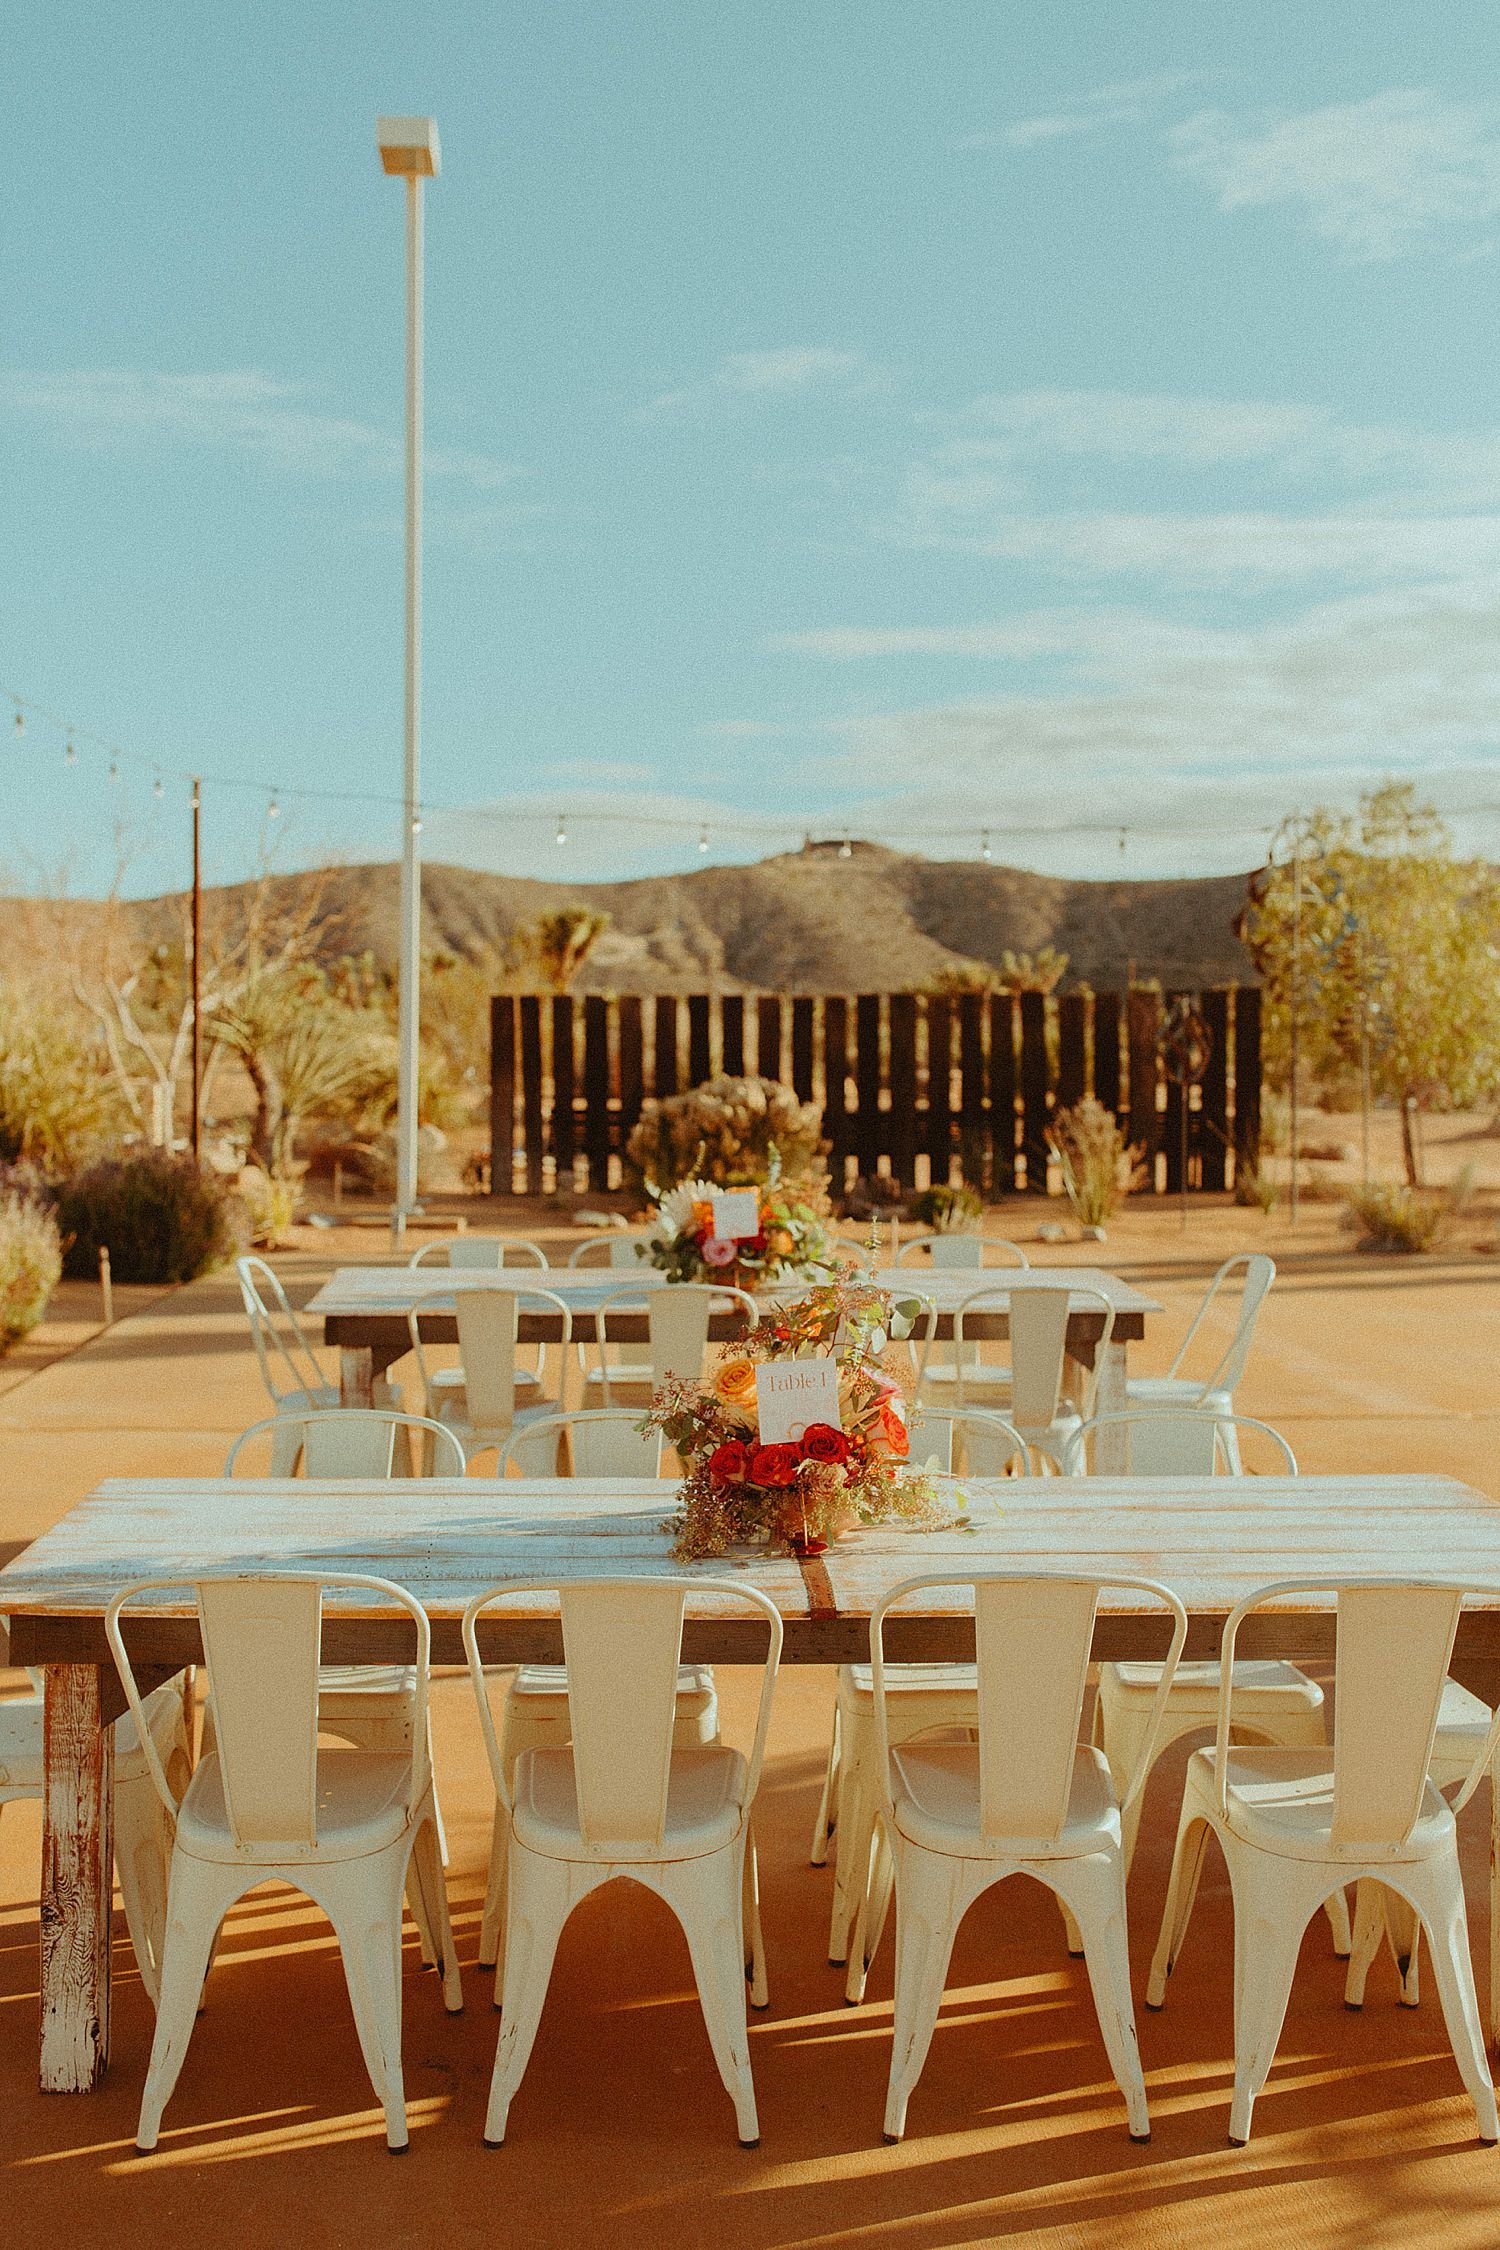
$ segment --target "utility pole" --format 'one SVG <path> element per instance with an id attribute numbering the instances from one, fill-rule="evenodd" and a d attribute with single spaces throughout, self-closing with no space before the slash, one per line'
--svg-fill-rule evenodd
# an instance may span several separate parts
<path id="1" fill-rule="evenodd" d="M 192 898 L 191 921 L 191 990 L 192 1030 L 190 1147 L 195 1162 L 200 1160 L 202 1081 L 202 1021 L 201 996 L 202 908 L 201 827 L 201 780 L 194 776 L 192 784 Z"/>

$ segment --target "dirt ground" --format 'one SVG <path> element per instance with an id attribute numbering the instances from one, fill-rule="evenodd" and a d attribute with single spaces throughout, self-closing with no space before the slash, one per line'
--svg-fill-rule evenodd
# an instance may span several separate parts
<path id="1" fill-rule="evenodd" d="M 783 1671 L 759 1821 L 772 2002 L 750 2028 L 763 2142 L 743 2152 L 708 2053 L 680 1935 L 644 1891 L 621 1885 L 581 1908 L 565 1934 L 536 2051 L 502 2152 L 485 2151 L 480 2134 L 497 2022 L 475 1952 L 491 1803 L 467 1681 L 444 1675 L 435 1692 L 436 1749 L 467 2008 L 450 2020 L 408 1942 L 405 2053 L 413 2154 L 393 2166 L 359 2057 L 331 1933 L 291 1892 L 258 1892 L 234 1912 L 158 2152 L 138 2157 L 131 2142 L 152 2021 L 117 1916 L 115 2046 L 107 2085 L 89 2098 L 35 2092 L 39 1809 L 23 1803 L 0 1818 L 0 2158 L 17 2236 L 144 2243 L 194 2230 L 224 2247 L 527 2243 L 539 2250 L 902 2246 L 906 2250 L 993 2243 L 1232 2250 L 1272 2242 L 1299 2250 L 1494 2250 L 1500 2243 L 1500 2152 L 1479 2148 L 1432 1993 L 1407 2011 L 1383 1962 L 1360 2014 L 1348 2014 L 1322 1920 L 1309 1932 L 1279 2054 L 1246 2150 L 1228 2148 L 1231 1917 L 1222 1863 L 1213 1861 L 1167 2009 L 1139 2017 L 1155 2133 L 1149 2147 L 1130 2143 L 1079 1965 L 1066 1956 L 1055 1911 L 1023 1878 L 981 1900 L 959 1934 L 941 2024 L 899 2148 L 880 2140 L 891 2021 L 889 1947 L 873 1969 L 866 2004 L 850 2011 L 824 1954 L 832 1872 L 806 1863 L 832 1703 L 832 1680 L 811 1667 Z M 1217 1202 L 1128 1208 L 1102 1246 L 1036 1240 L 1061 1207 L 1012 1203 L 988 1219 L 1042 1263 L 1102 1263 L 1148 1289 L 1165 1307 L 1132 1366 L 1165 1368 L 1213 1266 L 1234 1248 L 1265 1247 L 1280 1265 L 1238 1404 L 1283 1429 L 1308 1471 L 1424 1469 L 1458 1475 L 1500 1501 L 1499 1274 L 1490 1197 L 1436 1255 L 1398 1260 L 1356 1253 L 1330 1204 L 1304 1203 L 1297 1223 Z M 58 1320 L 0 1369 L 0 1553 L 14 1553 L 107 1473 L 208 1474 L 264 1402 L 232 1282 L 217 1276 L 179 1291 L 133 1297 L 108 1333 L 91 1333 L 98 1291 L 64 1292 Z M 1129 1895 L 1137 1991 L 1156 1935 L 1184 1753 L 1155 1775 Z M 335 1263 L 382 1259 L 378 1229 L 301 1230 L 277 1263 L 298 1299 Z M 1463 1819 L 1477 1974 L 1487 1976 L 1485 1793 Z M 505 1224 L 561 1254 L 577 1237 L 552 1206 L 509 1204 Z M 720 1689 L 730 1729 L 748 1710 L 748 1680 L 725 1669 Z"/>

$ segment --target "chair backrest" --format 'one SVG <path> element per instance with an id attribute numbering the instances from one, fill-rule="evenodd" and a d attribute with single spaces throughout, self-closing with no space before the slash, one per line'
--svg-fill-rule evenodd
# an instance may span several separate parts
<path id="1" fill-rule="evenodd" d="M 407 1321 L 424 1388 L 429 1384 L 421 1330 L 422 1315 L 437 1305 L 454 1307 L 464 1384 L 467 1422 L 476 1430 L 503 1436 L 514 1422 L 516 1353 L 521 1303 L 547 1307 L 559 1314 L 564 1354 L 571 1342 L 572 1312 L 563 1299 L 542 1287 L 455 1289 L 449 1297 L 436 1290 L 427 1304 L 413 1305 Z"/>
<path id="2" fill-rule="evenodd" d="M 1095 1455 L 1094 1438 L 1100 1430 L 1121 1430 L 1127 1434 L 1126 1469 L 1107 1473 L 1159 1477 L 1199 1477 L 1222 1473 L 1244 1473 L 1225 1441 L 1227 1431 L 1259 1434 L 1279 1456 L 1278 1471 L 1294 1477 L 1299 1473 L 1295 1454 L 1285 1438 L 1267 1423 L 1248 1416 L 1216 1416 L 1193 1408 L 1129 1410 L 1094 1416 L 1074 1433 L 1068 1463 L 1069 1474 L 1091 1474 Z"/>
<path id="3" fill-rule="evenodd" d="M 645 1262 L 637 1256 L 636 1244 L 645 1238 L 638 1232 L 625 1233 L 617 1229 L 590 1235 L 577 1244 L 570 1253 L 567 1262 L 570 1268 L 598 1263 L 614 1269 L 639 1270 Z M 605 1254 L 597 1258 L 592 1254 L 600 1250 Z"/>
<path id="4" fill-rule="evenodd" d="M 265 1573 L 203 1580 L 167 1579 L 142 1582 L 117 1595 L 106 1612 L 106 1632 L 154 1782 L 165 1804 L 175 1811 L 175 1801 L 154 1743 L 121 1631 L 121 1612 L 140 1595 L 155 1590 L 193 1590 L 215 1714 L 215 1733 L 226 1812 L 234 1844 L 247 1858 L 272 1861 L 316 1849 L 318 1690 L 323 1595 L 326 1588 L 372 1590 L 411 1616 L 416 1627 L 416 1674 L 409 1803 L 421 1793 L 427 1777 L 426 1720 L 431 1632 L 424 1611 L 403 1588 L 363 1574 Z"/>
<path id="5" fill-rule="evenodd" d="M 1216 1757 L 1220 1805 L 1225 1803 L 1235 1644 L 1244 1618 L 1264 1605 L 1314 1593 L 1334 1596 L 1337 1609 L 1335 1668 L 1334 1783 L 1331 1840 L 1335 1846 L 1397 1847 L 1407 1842 L 1421 1810 L 1443 1688 L 1465 1592 L 1481 1593 L 1493 1605 L 1500 1590 L 1436 1581 L 1310 1579 L 1275 1583 L 1250 1594 L 1231 1612 L 1224 1630 Z M 1500 1709 L 1453 1807 L 1466 1803 L 1500 1745 Z"/>
<path id="6" fill-rule="evenodd" d="M 246 1254 L 236 1259 L 236 1271 L 263 1381 L 273 1401 L 304 1392 L 315 1392 L 326 1385 L 326 1375 L 286 1296 L 279 1277 L 263 1258 Z M 277 1370 L 290 1380 L 277 1383 Z"/>
<path id="7" fill-rule="evenodd" d="M 333 1408 L 300 1415 L 279 1415 L 253 1424 L 236 1439 L 225 1461 L 224 1476 L 234 1477 L 241 1452 L 259 1440 L 283 1440 L 293 1434 L 305 1478 L 389 1479 L 395 1475 L 395 1443 L 398 1430 L 433 1440 L 433 1475 L 465 1475 L 464 1452 L 450 1429 L 426 1418 L 388 1409 Z"/>
<path id="8" fill-rule="evenodd" d="M 782 1621 L 773 1603 L 756 1588 L 715 1579 L 689 1581 L 679 1575 L 665 1578 L 602 1579 L 565 1585 L 544 1581 L 497 1587 L 468 1605 L 462 1629 L 497 1790 L 507 1807 L 511 1801 L 484 1675 L 477 1630 L 481 1613 L 494 1602 L 521 1593 L 553 1594 L 560 1605 L 580 1833 L 591 1850 L 606 1858 L 614 1845 L 637 1855 L 659 1851 L 664 1843 L 684 1614 L 687 1597 L 729 1598 L 763 1613 L 771 1632 L 742 1805 L 748 1809 L 758 1785 L 782 1640 Z"/>
<path id="9" fill-rule="evenodd" d="M 702 1375 L 712 1314 L 727 1305 L 737 1306 L 746 1313 L 747 1329 L 758 1325 L 759 1309 L 749 1293 L 727 1285 L 686 1283 L 611 1290 L 595 1308 L 595 1331 L 600 1390 L 604 1405 L 609 1405 L 608 1318 L 612 1311 L 626 1309 L 638 1315 L 644 1305 L 647 1318 L 653 1387 L 671 1374 L 695 1380 Z"/>
<path id="10" fill-rule="evenodd" d="M 544 1478 L 556 1475 L 558 1440 L 565 1430 L 568 1434 L 572 1475 L 587 1478 L 653 1478 L 659 1475 L 663 1440 L 659 1429 L 641 1433 L 637 1409 L 616 1407 L 536 1418 L 513 1431 L 500 1457 L 497 1474 L 503 1477 L 513 1462 L 525 1478 Z"/>
<path id="11" fill-rule="evenodd" d="M 943 1232 L 917 1236 L 901 1246 L 896 1258 L 897 1266 L 905 1264 L 912 1253 L 926 1249 L 932 1267 L 947 1269 L 979 1269 L 985 1267 L 987 1250 L 992 1247 L 1009 1254 L 1010 1262 L 1020 1269 L 1029 1269 L 1029 1260 L 1022 1247 L 1006 1238 L 989 1237 L 974 1233 Z"/>
<path id="12" fill-rule="evenodd" d="M 1276 1273 L 1274 1261 L 1265 1253 L 1239 1253 L 1224 1261 L 1212 1279 L 1169 1371 L 1176 1377 L 1218 1292 L 1235 1272 L 1244 1269 L 1236 1327 L 1215 1368 L 1203 1379 L 1202 1390 L 1233 1392 L 1243 1375 L 1259 1311 Z"/>
<path id="13" fill-rule="evenodd" d="M 487 1270 L 519 1265 L 547 1270 L 550 1262 L 541 1247 L 523 1239 L 462 1234 L 421 1246 L 407 1262 L 413 1268 L 429 1264 L 442 1264 L 453 1270 Z"/>
<path id="14" fill-rule="evenodd" d="M 912 1461 L 925 1466 L 936 1461 L 938 1473 L 955 1473 L 981 1478 L 997 1478 L 1009 1473 L 1032 1474 L 1031 1450 L 1025 1437 L 999 1413 L 978 1408 L 956 1413 L 932 1412 L 920 1407 L 911 1430 Z"/>
<path id="15" fill-rule="evenodd" d="M 1186 1612 L 1177 1596 L 1150 1580 L 1077 1578 L 1040 1574 L 931 1574 L 903 1582 L 878 1601 L 870 1622 L 877 1743 L 876 1773 L 889 1773 L 883 1642 L 887 1612 L 915 1592 L 936 1587 L 972 1589 L 975 1609 L 980 1833 L 985 1840 L 1056 1841 L 1068 1811 L 1098 1596 L 1106 1586 L 1148 1593 L 1172 1614 L 1174 1634 L 1148 1724 L 1146 1744 L 1121 1800 L 1127 1804 L 1142 1783 L 1187 1629 Z"/>

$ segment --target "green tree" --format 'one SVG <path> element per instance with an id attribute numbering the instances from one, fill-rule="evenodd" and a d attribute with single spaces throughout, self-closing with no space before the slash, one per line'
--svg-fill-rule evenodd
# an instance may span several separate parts
<path id="1" fill-rule="evenodd" d="M 1389 783 L 1363 797 L 1357 817 L 1321 809 L 1299 824 L 1277 857 L 1253 877 L 1238 927 L 1264 986 L 1264 1057 L 1271 1082 L 1285 1083 L 1290 1072 L 1295 1014 L 1299 1077 L 1345 1075 L 1368 1066 L 1374 1097 L 1400 1104 L 1407 1182 L 1421 1186 L 1420 1156 L 1412 1129 L 1413 1110 L 1482 1101 L 1500 1084 L 1500 881 L 1486 864 L 1455 859 L 1447 827 L 1431 808 L 1418 804 L 1412 785 Z"/>
<path id="2" fill-rule="evenodd" d="M 297 1130 L 308 1117 L 355 1117 L 374 1108 L 387 1109 L 394 1095 L 396 1050 L 386 1013 L 375 1001 L 355 1002 L 334 987 L 327 972 L 309 963 L 276 966 L 251 979 L 233 1001 L 222 1005 L 211 1021 L 212 1036 L 240 1057 L 257 1099 L 249 1153 L 268 1173 L 283 1174 L 294 1156 Z"/>
<path id="3" fill-rule="evenodd" d="M 602 933 L 610 926 L 608 913 L 572 907 L 541 915 L 517 927 L 510 940 L 511 958 L 517 969 L 556 993 L 568 993 Z"/>

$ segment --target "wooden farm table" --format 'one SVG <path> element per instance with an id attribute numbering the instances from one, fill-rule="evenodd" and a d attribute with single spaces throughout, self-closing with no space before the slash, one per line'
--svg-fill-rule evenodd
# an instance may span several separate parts
<path id="1" fill-rule="evenodd" d="M 424 1332 L 440 1343 L 457 1338 L 451 1302 L 457 1290 L 488 1287 L 545 1288 L 569 1305 L 574 1342 L 594 1340 L 596 1309 L 605 1298 L 627 1289 L 639 1293 L 669 1284 L 658 1270 L 504 1268 L 488 1270 L 366 1266 L 337 1268 L 306 1306 L 309 1317 L 322 1316 L 325 1343 L 339 1350 L 341 1395 L 344 1405 L 370 1405 L 374 1381 L 410 1349 L 408 1313 L 431 1300 L 434 1309 L 424 1317 Z M 1117 1411 L 1125 1405 L 1126 1347 L 1144 1337 L 1146 1315 L 1161 1312 L 1161 1305 L 1099 1268 L 1071 1267 L 1022 1270 L 1010 1267 L 976 1270 L 892 1268 L 873 1277 L 898 1296 L 924 1295 L 938 1306 L 937 1336 L 951 1338 L 954 1308 L 981 1287 L 1009 1293 L 1030 1287 L 1089 1289 L 1102 1292 L 1115 1308 L 1115 1322 L 1097 1401 L 1097 1412 Z M 1068 1319 L 1068 1354 L 1076 1366 L 1091 1367 L 1104 1320 L 1097 1307 L 1080 1300 Z M 562 1321 L 549 1308 L 522 1303 L 519 1315 L 519 1339 L 530 1344 L 560 1341 Z M 1009 1335 L 1007 1305 L 999 1301 L 966 1317 L 965 1336 L 989 1341 Z M 623 1342 L 646 1340 L 646 1317 L 623 1308 L 610 1316 L 610 1336 Z M 710 1334 L 720 1340 L 739 1333 L 739 1312 L 728 1309 L 711 1323 Z"/>
<path id="2" fill-rule="evenodd" d="M 674 1566 L 664 1522 L 673 1491 L 664 1481 L 108 1481 L 0 1573 L 0 1614 L 10 1619 L 10 1661 L 46 1667 L 46 1773 L 41 1910 L 41 2083 L 49 2091 L 85 2091 L 98 2083 L 109 2053 L 112 1719 L 124 1703 L 105 1644 L 102 1615 L 114 1592 L 144 1577 L 288 1569 L 374 1572 L 409 1589 L 432 1617 L 435 1661 L 460 1661 L 459 1619 L 472 1594 L 502 1580 L 634 1573 L 741 1576 L 774 1599 L 785 1621 L 785 1661 L 828 1664 L 866 1655 L 870 1607 L 886 1588 L 913 1574 L 1007 1568 L 1153 1577 L 1180 1593 L 1190 1612 L 1189 1654 L 1213 1654 L 1225 1614 L 1247 1590 L 1285 1577 L 1438 1576 L 1496 1588 L 1494 1604 L 1464 1613 L 1453 1670 L 1493 1701 L 1500 1653 L 1500 1506 L 1453 1479 L 1414 1477 L 1228 1479 L 1019 1479 L 967 1484 L 971 1528 L 938 1534 L 865 1531 L 806 1564 L 768 1557 L 704 1566 Z M 411 1626 L 362 1596 L 330 1594 L 323 1645 L 331 1662 L 387 1662 L 410 1649 Z M 887 1636 L 893 1657 L 943 1659 L 972 1654 L 972 1616 L 959 1595 L 932 1594 Z M 175 1597 L 130 1624 L 128 1637 L 143 1685 L 159 1682 L 201 1654 L 195 1622 Z M 1332 1649 L 1332 1619 L 1317 1601 L 1252 1619 L 1245 1652 L 1325 1660 Z M 1137 1597 L 1117 1593 L 1102 1603 L 1093 1645 L 1096 1658 L 1152 1654 L 1165 1647 L 1165 1622 Z M 707 1597 L 707 1613 L 689 1622 L 684 1653 L 699 1661 L 758 1661 L 766 1629 Z M 558 1657 L 558 1629 L 536 1602 L 485 1621 L 483 1652 L 496 1663 Z"/>

